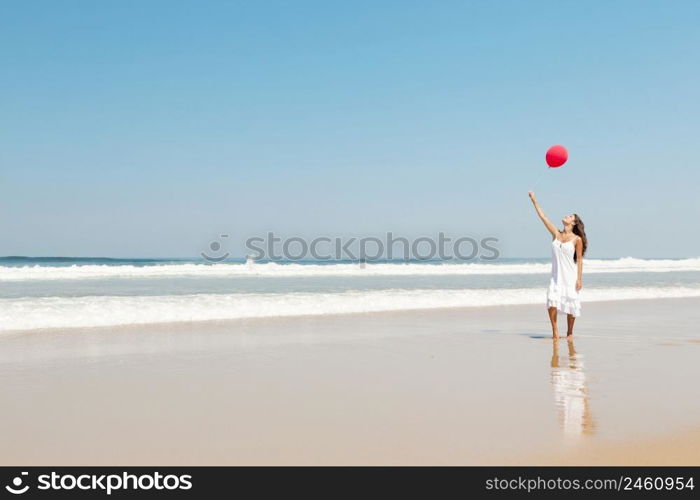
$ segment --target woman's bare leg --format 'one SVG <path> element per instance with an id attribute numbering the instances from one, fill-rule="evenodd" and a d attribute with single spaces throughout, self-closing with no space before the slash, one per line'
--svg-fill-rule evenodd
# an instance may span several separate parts
<path id="1" fill-rule="evenodd" d="M 567 316 L 567 337 L 569 337 L 573 336 L 573 330 L 574 326 L 575 318 L 573 315 L 569 314 Z"/>
<path id="2" fill-rule="evenodd" d="M 551 307 L 549 308 L 548 309 L 548 313 L 552 328 L 552 332 L 554 340 L 559 338 L 558 332 L 557 321 L 557 310 L 555 307 Z"/>

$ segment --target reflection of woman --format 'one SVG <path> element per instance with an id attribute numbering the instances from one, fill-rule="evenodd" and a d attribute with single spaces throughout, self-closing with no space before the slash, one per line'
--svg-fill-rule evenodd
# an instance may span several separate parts
<path id="1" fill-rule="evenodd" d="M 594 430 L 590 411 L 588 393 L 586 385 L 586 379 L 581 358 L 575 351 L 573 340 L 568 340 L 568 364 L 561 366 L 559 358 L 558 341 L 553 342 L 553 352 L 551 362 L 551 379 L 554 391 L 554 396 L 559 416 L 560 424 L 565 434 L 572 435 L 591 434 Z"/>
<path id="2" fill-rule="evenodd" d="M 566 215 L 562 220 L 563 227 L 561 231 L 549 221 L 536 200 L 533 192 L 529 192 L 529 196 L 535 208 L 538 215 L 553 238 L 552 243 L 552 270 L 550 282 L 547 294 L 547 308 L 554 339 L 558 338 L 557 317 L 557 310 L 567 315 L 567 337 L 572 336 L 575 318 L 579 316 L 581 308 L 579 297 L 579 292 L 582 287 L 583 257 L 587 248 L 587 240 L 583 222 L 577 214 Z"/>

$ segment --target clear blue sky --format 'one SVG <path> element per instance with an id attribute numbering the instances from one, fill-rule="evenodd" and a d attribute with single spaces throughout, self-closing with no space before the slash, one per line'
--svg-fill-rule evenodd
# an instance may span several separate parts
<path id="1" fill-rule="evenodd" d="M 196 256 L 218 233 L 228 233 L 233 243 L 271 230 L 283 235 L 375 235 L 388 231 L 413 237 L 445 231 L 455 235 L 498 236 L 504 256 L 548 256 L 548 237 L 531 208 L 526 193 L 544 170 L 536 194 L 553 220 L 575 211 L 582 215 L 589 230 L 591 256 L 698 256 L 700 97 L 700 2 L 354 1 L 350 2 L 86 1 L 0 2 L 0 255 Z M 559 170 L 545 171 L 543 153 L 553 142 L 567 145 L 571 161 Z"/>

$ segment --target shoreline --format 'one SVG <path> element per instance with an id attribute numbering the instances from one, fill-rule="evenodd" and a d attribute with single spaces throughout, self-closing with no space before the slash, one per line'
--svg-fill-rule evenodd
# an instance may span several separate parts
<path id="1" fill-rule="evenodd" d="M 372 311 L 353 311 L 349 312 L 249 317 L 168 322 L 148 323 L 137 323 L 97 326 L 80 326 L 6 330 L 0 330 L 0 337 L 28 334 L 42 334 L 54 332 L 79 331 L 86 333 L 98 333 L 110 330 L 126 331 L 131 330 L 156 329 L 168 329 L 189 328 L 200 325 L 204 327 L 239 326 L 253 325 L 257 323 L 263 324 L 267 322 L 285 322 L 297 320 L 307 320 L 315 318 L 368 318 L 398 315 L 423 315 L 427 313 L 453 312 L 460 313 L 476 312 L 494 309 L 517 310 L 521 308 L 530 309 L 544 306 L 544 300 L 542 305 L 532 304 L 493 304 L 473 306 L 453 306 Z M 700 297 L 691 296 L 683 297 L 628 298 L 612 300 L 597 300 L 583 303 L 586 308 L 592 304 L 603 304 L 632 303 L 680 301 L 699 301 Z M 565 316 L 563 312 L 559 312 L 560 318 Z"/>

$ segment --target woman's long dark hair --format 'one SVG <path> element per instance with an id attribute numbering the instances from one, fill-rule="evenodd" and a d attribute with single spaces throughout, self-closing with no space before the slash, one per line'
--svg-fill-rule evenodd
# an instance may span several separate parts
<path id="1" fill-rule="evenodd" d="M 582 242 L 582 256 L 585 255 L 587 249 L 588 243 L 587 238 L 585 232 L 585 227 L 583 222 L 578 214 L 574 214 L 574 225 L 572 229 L 573 233 L 577 235 L 581 238 Z M 575 251 L 574 254 L 574 261 L 577 262 L 577 256 Z"/>

